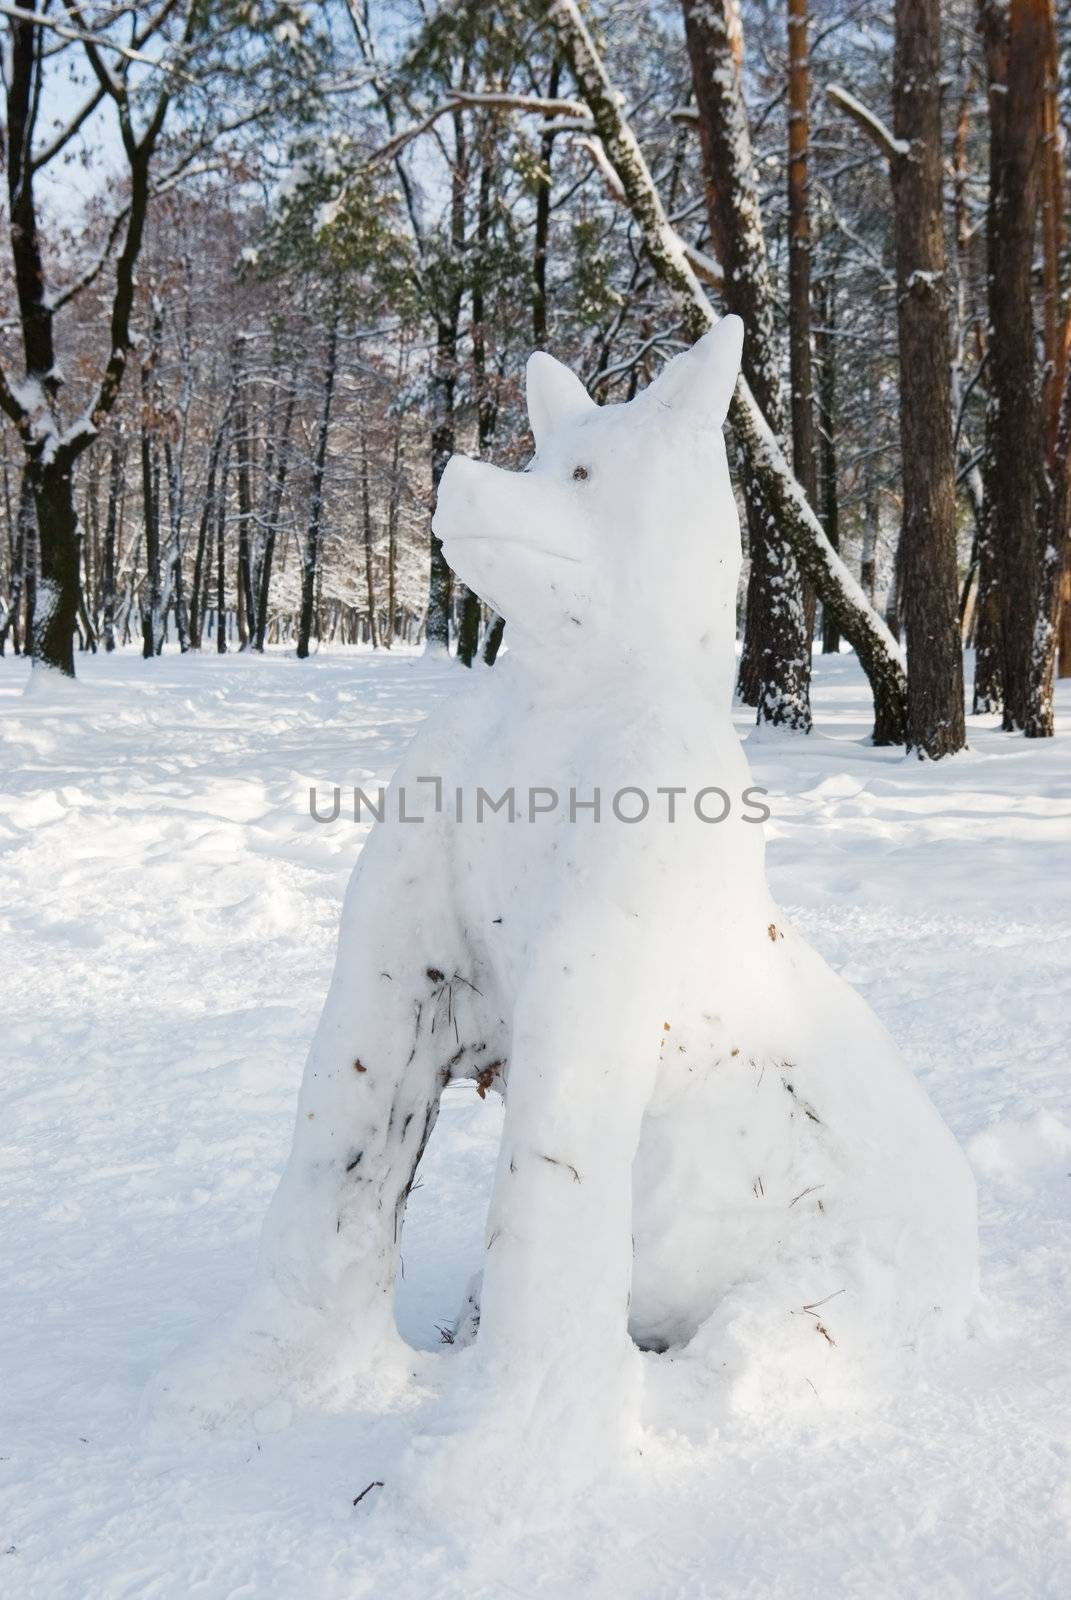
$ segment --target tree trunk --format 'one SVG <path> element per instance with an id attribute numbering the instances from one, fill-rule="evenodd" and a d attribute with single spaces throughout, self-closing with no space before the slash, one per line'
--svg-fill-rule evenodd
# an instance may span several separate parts
<path id="1" fill-rule="evenodd" d="M 32 653 L 35 664 L 56 669 L 68 676 L 74 677 L 74 636 L 80 596 L 79 570 L 80 566 L 78 522 L 73 493 L 73 466 L 66 452 L 61 451 L 49 461 L 39 457 L 31 462 L 29 472 L 35 510 L 33 543 L 36 547 L 37 577 L 29 592 L 32 596 Z"/>
<path id="2" fill-rule="evenodd" d="M 1067 546 L 1061 583 L 1061 602 L 1058 623 L 1058 663 L 1057 676 L 1062 679 L 1071 678 L 1071 545 Z"/>
<path id="3" fill-rule="evenodd" d="M 815 351 L 818 362 L 818 399 L 823 525 L 831 547 L 839 552 L 839 505 L 835 427 L 836 423 L 836 397 L 835 282 L 825 277 L 819 287 L 819 326 L 815 336 Z M 831 615 L 824 607 L 822 651 L 826 654 L 838 654 L 840 647 L 840 632 Z M 871 571 L 869 593 L 873 593 L 873 575 Z M 863 584 L 866 589 L 866 578 L 863 574 Z"/>
<path id="4" fill-rule="evenodd" d="M 504 618 L 496 614 L 488 630 L 484 648 L 483 659 L 486 665 L 493 666 L 497 658 L 503 638 L 505 623 Z"/>
<path id="5" fill-rule="evenodd" d="M 387 606 L 385 628 L 385 647 L 389 649 L 393 643 L 397 626 L 397 549 L 401 494 L 402 456 L 402 415 L 400 409 L 396 415 L 392 446 L 391 473 L 388 508 L 387 593 Z"/>
<path id="6" fill-rule="evenodd" d="M 742 369 L 770 428 L 780 436 L 784 419 L 775 347 L 774 304 L 739 67 L 733 51 L 733 29 L 726 0 L 683 0 L 685 28 L 698 113 L 710 232 L 723 275 L 726 307 L 742 317 L 747 332 Z M 811 725 L 809 698 L 810 655 L 798 562 L 778 523 L 777 512 L 745 456 L 744 475 L 751 564 L 739 692 L 746 703 L 757 705 L 757 721 L 808 731 Z"/>
<path id="7" fill-rule="evenodd" d="M 990 113 L 990 189 L 987 216 L 987 275 L 990 329 L 989 396 L 986 474 L 1000 619 L 1004 729 L 1022 729 L 1026 721 L 1030 657 L 1037 602 L 1037 523 L 1041 482 L 1041 422 L 1032 315 L 1034 246 L 1040 185 L 1041 100 L 1044 64 L 1040 9 L 1035 0 L 1013 0 L 1010 10 L 996 0 L 981 0 L 981 25 L 985 41 Z"/>
<path id="8" fill-rule="evenodd" d="M 465 225 L 465 195 L 467 180 L 467 152 L 462 111 L 453 112 L 454 154 L 451 171 L 450 240 L 449 281 L 437 320 L 435 364 L 432 383 L 433 413 L 431 471 L 432 505 L 436 503 L 439 483 L 455 447 L 455 400 L 458 377 L 458 339 L 463 287 L 462 265 Z M 431 651 L 448 651 L 453 577 L 439 540 L 432 529 L 430 536 L 429 594 L 426 627 L 427 646 Z"/>
<path id="9" fill-rule="evenodd" d="M 339 327 L 341 318 L 341 300 L 336 292 L 330 312 L 327 353 L 324 371 L 323 398 L 312 479 L 312 493 L 303 560 L 301 605 L 297 653 L 299 659 L 307 659 L 321 579 L 323 496 L 333 395 L 337 372 Z"/>
<path id="10" fill-rule="evenodd" d="M 532 319 L 534 349 L 545 349 L 547 340 L 547 310 L 546 275 L 552 188 L 551 165 L 555 130 L 549 121 L 545 125 L 540 144 L 539 172 L 534 224 Z M 557 99 L 560 90 L 561 62 L 555 58 L 550 71 L 547 92 L 548 99 Z"/>
<path id="11" fill-rule="evenodd" d="M 957 532 L 942 178 L 940 25 L 939 0 L 896 0 L 893 84 L 894 134 L 900 148 L 890 160 L 894 203 L 901 399 L 900 420 L 903 490 L 901 614 L 907 637 L 908 676 L 907 747 L 933 760 L 965 747 L 962 657 L 958 609 Z"/>
<path id="12" fill-rule="evenodd" d="M 792 439 L 794 473 L 812 506 L 818 507 L 812 356 L 811 261 L 812 242 L 808 185 L 809 107 L 810 78 L 808 34 L 808 0 L 787 0 L 788 26 L 788 228 L 789 252 L 789 341 Z M 816 603 L 812 586 L 804 585 L 803 601 L 807 644 L 813 639 Z"/>
<path id="13" fill-rule="evenodd" d="M 237 565 L 237 620 L 240 649 L 247 649 L 255 622 L 256 612 L 253 589 L 251 535 L 253 508 L 252 499 L 248 405 L 246 397 L 247 379 L 244 357 L 245 335 L 239 334 L 235 340 L 233 357 L 234 365 L 235 421 L 234 440 L 238 510 Z"/>
<path id="14" fill-rule="evenodd" d="M 484 129 L 484 148 L 480 171 L 476 236 L 477 252 L 471 291 L 472 317 L 472 360 L 477 403 L 478 451 L 480 459 L 489 459 L 497 418 L 497 400 L 487 371 L 484 276 L 488 269 L 487 253 L 490 242 L 494 139 L 493 127 Z M 470 668 L 477 655 L 482 606 L 477 595 L 463 585 L 459 615 L 457 654 L 459 662 Z M 545 254 L 546 240 L 544 236 L 542 261 L 543 287 L 545 293 Z M 549 184 L 540 188 L 540 195 L 549 194 Z M 549 142 L 544 138 L 545 152 L 549 161 Z M 551 81 L 556 81 L 557 63 Z M 542 311 L 545 318 L 545 297 Z"/>
<path id="15" fill-rule="evenodd" d="M 213 514 L 216 508 L 216 481 L 220 457 L 227 428 L 226 412 L 214 436 L 209 454 L 208 471 L 195 551 L 189 622 L 191 649 L 200 650 L 204 620 L 204 603 L 206 596 L 205 571 L 208 557 Z"/>
<path id="16" fill-rule="evenodd" d="M 1052 737 L 1055 731 L 1053 696 L 1065 574 L 1071 557 L 1071 374 L 1068 367 L 1071 317 L 1063 287 L 1066 182 L 1064 152 L 1058 128 L 1059 63 L 1053 0 L 1032 0 L 1023 19 L 1013 6 L 1011 58 L 1009 76 L 1009 118 L 1017 114 L 1019 101 L 1030 94 L 1034 73 L 1033 54 L 1041 41 L 1044 52 L 1044 82 L 1041 110 L 1041 167 L 1040 200 L 1042 240 L 1045 372 L 1042 402 L 1045 454 L 1037 548 L 1037 586 L 1034 602 L 1035 620 L 1030 645 L 1024 725 L 1026 737 Z"/>
<path id="17" fill-rule="evenodd" d="M 111 440 L 108 495 L 104 537 L 102 591 L 103 633 L 105 652 L 110 653 L 116 649 L 115 626 L 117 545 L 119 510 L 123 487 L 123 447 L 121 437 L 116 433 Z"/>
<path id="18" fill-rule="evenodd" d="M 227 510 L 226 496 L 230 443 L 228 438 L 223 459 L 216 510 L 216 650 L 219 655 L 227 652 L 226 609 L 226 532 Z"/>
<path id="19" fill-rule="evenodd" d="M 287 390 L 281 434 L 276 451 L 274 472 L 266 508 L 267 520 L 259 573 L 255 649 L 263 654 L 268 623 L 270 589 L 276 541 L 289 460 L 291 432 L 296 400 L 296 384 L 292 378 Z"/>
<path id="20" fill-rule="evenodd" d="M 367 444 L 366 422 L 362 416 L 361 459 L 361 488 L 363 523 L 363 540 L 367 606 L 370 641 L 374 649 L 379 648 L 379 643 L 373 561 L 373 528 L 370 495 L 369 466 Z"/>

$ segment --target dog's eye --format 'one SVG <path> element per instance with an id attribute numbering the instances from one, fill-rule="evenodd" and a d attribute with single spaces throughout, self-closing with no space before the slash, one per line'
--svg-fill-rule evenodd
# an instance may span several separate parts
<path id="1" fill-rule="evenodd" d="M 582 465 L 577 465 L 573 471 L 572 476 L 575 481 L 583 481 L 588 479 L 589 475 L 588 469 Z"/>

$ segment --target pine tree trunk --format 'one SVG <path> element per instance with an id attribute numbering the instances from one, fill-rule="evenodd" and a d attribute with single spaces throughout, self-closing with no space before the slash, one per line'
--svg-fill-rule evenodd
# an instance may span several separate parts
<path id="1" fill-rule="evenodd" d="M 962 651 L 959 627 L 955 477 L 951 398 L 951 364 L 944 231 L 939 0 L 896 0 L 893 88 L 894 134 L 901 147 L 890 162 L 894 204 L 900 369 L 900 424 L 903 490 L 901 615 L 907 638 L 908 672 L 907 748 L 934 760 L 965 747 Z"/>

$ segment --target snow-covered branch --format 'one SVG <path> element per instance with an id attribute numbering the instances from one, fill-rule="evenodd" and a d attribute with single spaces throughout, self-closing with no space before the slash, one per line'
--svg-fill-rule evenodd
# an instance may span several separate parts
<path id="1" fill-rule="evenodd" d="M 866 134 L 891 164 L 910 153 L 910 143 L 895 137 L 884 121 L 840 85 L 833 84 L 827 87 L 827 96 L 831 102 L 853 120 Z"/>
<path id="2" fill-rule="evenodd" d="M 106 34 L 81 26 L 72 26 L 47 13 L 28 9 L 11 3 L 7 0 L 0 0 L 0 14 L 16 21 L 30 23 L 52 33 L 63 40 L 82 44 L 88 48 L 107 50 L 129 63 L 141 65 L 167 73 L 178 71 L 173 64 L 158 57 L 147 54 L 136 45 L 126 45 Z M 174 7 L 174 1 L 164 9 L 170 12 Z"/>
<path id="3" fill-rule="evenodd" d="M 583 128 L 590 127 L 590 118 L 586 107 L 577 101 L 492 91 L 478 92 L 451 90 L 447 97 L 418 122 L 400 130 L 370 155 L 369 164 L 374 166 L 392 160 L 410 143 L 432 129 L 441 118 L 463 108 L 511 109 L 552 119 L 570 119 L 572 124 L 580 123 Z"/>

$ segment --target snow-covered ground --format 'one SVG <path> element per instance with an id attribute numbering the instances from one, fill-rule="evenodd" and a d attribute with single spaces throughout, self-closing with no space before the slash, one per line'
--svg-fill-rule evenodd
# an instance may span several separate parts
<path id="1" fill-rule="evenodd" d="M 413 1390 L 370 1413 L 301 1417 L 285 1430 L 175 1442 L 148 1434 L 138 1415 L 147 1380 L 235 1299 L 251 1271 L 259 1225 L 286 1154 L 301 1065 L 328 983 L 342 894 L 366 829 L 310 820 L 308 787 L 383 781 L 429 707 L 465 680 L 460 668 L 357 652 L 291 658 L 80 659 L 78 688 L 24 696 L 25 665 L 0 660 L 0 956 L 3 1069 L 0 1079 L 0 1592 L 20 1600 L 344 1600 L 588 1600 L 1033 1597 L 1071 1593 L 1071 1276 L 1069 1058 L 1071 737 L 1031 745 L 975 719 L 968 753 L 934 767 L 864 746 L 868 696 L 852 657 L 817 663 L 816 736 L 749 739 L 756 781 L 770 789 L 769 862 L 772 888 L 798 927 L 876 1008 L 967 1150 L 979 1180 L 985 1303 L 974 1338 L 935 1375 L 865 1413 L 738 1416 L 713 1437 L 649 1430 L 638 1469 L 550 1524 L 522 1505 L 497 1505 L 494 1483 L 458 1482 L 450 1527 L 406 1526 L 370 1482 L 389 1478 L 445 1352 L 437 1330 L 454 1318 L 479 1253 L 499 1112 L 466 1085 L 450 1088 L 406 1221 L 399 1321 L 416 1354 Z"/>

